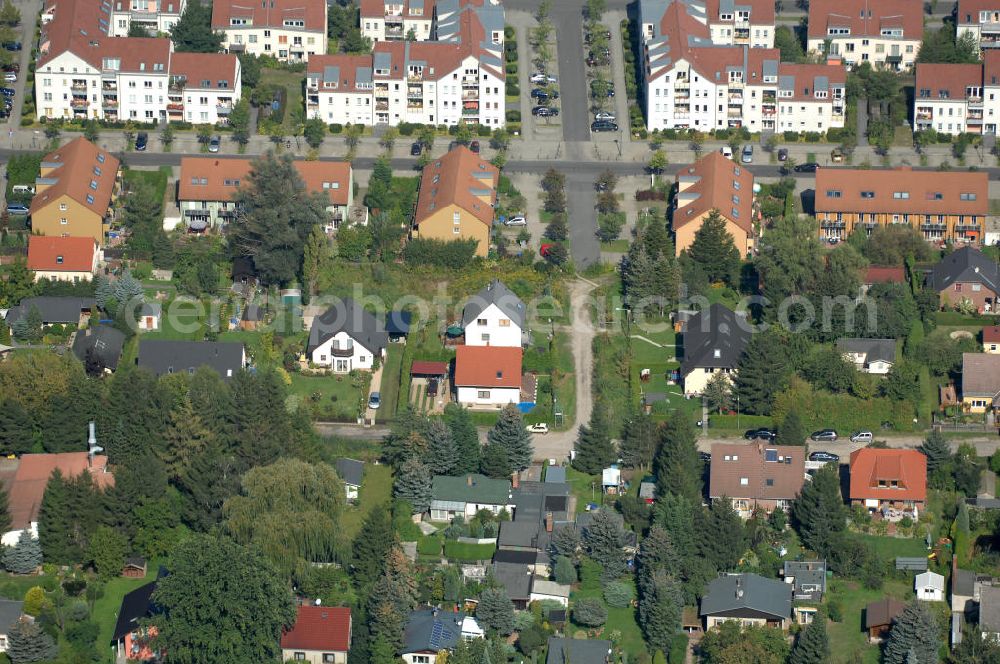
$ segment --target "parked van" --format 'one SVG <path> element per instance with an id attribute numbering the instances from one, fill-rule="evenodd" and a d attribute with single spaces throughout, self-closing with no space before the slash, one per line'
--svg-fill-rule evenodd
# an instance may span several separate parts
<path id="1" fill-rule="evenodd" d="M 16 194 L 23 193 L 35 194 L 35 190 L 34 186 L 28 185 L 14 185 L 12 188 L 12 193 Z"/>

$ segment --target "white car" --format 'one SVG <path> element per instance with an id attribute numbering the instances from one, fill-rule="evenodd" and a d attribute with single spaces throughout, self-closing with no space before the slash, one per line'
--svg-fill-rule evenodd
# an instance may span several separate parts
<path id="1" fill-rule="evenodd" d="M 558 82 L 557 78 L 553 76 L 548 75 L 544 73 L 535 73 L 529 77 L 530 82 L 538 84 L 554 84 Z"/>
<path id="2" fill-rule="evenodd" d="M 730 146 L 723 146 L 720 150 L 721 154 L 728 159 L 733 160 L 733 152 Z"/>
<path id="3" fill-rule="evenodd" d="M 604 111 L 600 111 L 595 114 L 595 120 L 600 121 L 609 121 L 613 122 L 616 120 L 616 116 L 612 113 Z"/>
<path id="4" fill-rule="evenodd" d="M 527 432 L 534 434 L 547 434 L 549 429 L 546 423 L 539 423 L 527 426 Z"/>
<path id="5" fill-rule="evenodd" d="M 7 72 L 4 76 L 4 80 L 7 82 L 16 82 L 17 80 L 17 74 L 14 72 Z"/>
<path id="6" fill-rule="evenodd" d="M 527 226 L 526 217 L 519 215 L 507 219 L 504 223 L 508 226 Z"/>

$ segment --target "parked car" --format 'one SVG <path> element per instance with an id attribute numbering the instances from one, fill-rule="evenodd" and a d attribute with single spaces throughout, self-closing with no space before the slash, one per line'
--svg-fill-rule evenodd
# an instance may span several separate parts
<path id="1" fill-rule="evenodd" d="M 19 73 L 20 69 L 19 63 L 14 62 L 6 65 L 2 68 L 6 72 L 12 72 Z"/>
<path id="2" fill-rule="evenodd" d="M 835 163 L 840 163 L 844 161 L 844 156 L 843 151 L 839 148 L 834 148 L 831 153 L 831 161 Z"/>
<path id="3" fill-rule="evenodd" d="M 421 156 L 423 147 L 420 142 L 415 142 L 411 145 L 410 154 L 412 156 Z"/>
<path id="4" fill-rule="evenodd" d="M 599 121 L 592 122 L 591 127 L 592 132 L 609 132 L 618 131 L 619 127 L 615 122 L 607 121 Z"/>
<path id="5" fill-rule="evenodd" d="M 741 159 L 742 163 L 749 164 L 753 162 L 753 149 L 752 145 L 746 145 L 743 149 L 741 155 Z"/>
<path id="6" fill-rule="evenodd" d="M 836 431 L 831 429 L 826 429 L 813 432 L 810 436 L 811 440 L 816 441 L 820 441 L 835 442 L 838 437 Z"/>
<path id="7" fill-rule="evenodd" d="M 787 161 L 788 157 L 788 150 L 785 148 L 779 148 L 777 152 L 777 158 L 779 162 L 783 162 Z"/>
<path id="8" fill-rule="evenodd" d="M 727 145 L 720 147 L 720 153 L 728 159 L 733 160 L 733 152 L 731 147 Z"/>
<path id="9" fill-rule="evenodd" d="M 546 423 L 537 423 L 526 427 L 528 432 L 534 434 L 547 434 L 549 430 Z"/>
<path id="10" fill-rule="evenodd" d="M 531 75 L 529 79 L 531 83 L 538 84 L 553 84 L 558 82 L 556 77 L 539 72 Z"/>
<path id="11" fill-rule="evenodd" d="M 15 96 L 16 92 L 13 88 L 2 87 L 0 90 L 4 96 L 11 97 Z"/>
<path id="12" fill-rule="evenodd" d="M 15 203 L 8 203 L 7 208 L 7 213 L 10 215 L 29 215 L 29 208 L 23 204 Z"/>
<path id="13" fill-rule="evenodd" d="M 812 162 L 807 162 L 805 163 L 796 165 L 794 168 L 794 172 L 807 173 L 814 173 L 819 167 L 818 163 Z"/>
<path id="14" fill-rule="evenodd" d="M 809 458 L 810 461 L 827 463 L 830 462 L 839 462 L 839 456 L 835 454 L 823 451 L 818 451 L 810 453 Z"/>
<path id="15" fill-rule="evenodd" d="M 35 195 L 35 187 L 32 185 L 12 185 L 12 194 L 26 194 Z"/>
<path id="16" fill-rule="evenodd" d="M 550 96 L 548 92 L 540 88 L 534 88 L 530 93 L 530 97 L 534 99 L 548 99 Z"/>
<path id="17" fill-rule="evenodd" d="M 518 216 L 511 217 L 505 220 L 504 224 L 508 226 L 527 226 L 526 218 L 522 215 L 516 215 Z"/>
<path id="18" fill-rule="evenodd" d="M 139 132 L 136 137 L 135 144 L 135 151 L 145 151 L 147 147 L 148 143 L 148 132 Z"/>
<path id="19" fill-rule="evenodd" d="M 532 114 L 539 117 L 551 117 L 558 116 L 559 112 L 558 108 L 553 107 L 541 106 L 537 106 L 532 109 Z"/>
<path id="20" fill-rule="evenodd" d="M 852 434 L 849 441 L 856 443 L 871 443 L 873 440 L 873 433 L 870 431 L 864 430 L 862 431 L 858 431 Z"/>
<path id="21" fill-rule="evenodd" d="M 380 394 L 379 392 L 371 392 L 368 402 L 368 408 L 375 410 L 379 408 L 381 403 Z"/>
<path id="22" fill-rule="evenodd" d="M 478 154 L 480 153 L 480 143 L 478 140 L 474 140 L 469 143 L 469 148 L 473 153 Z"/>
<path id="23" fill-rule="evenodd" d="M 432 397 L 437 396 L 439 388 L 439 379 L 436 377 L 432 377 L 428 379 L 426 391 L 427 395 Z"/>
<path id="24" fill-rule="evenodd" d="M 17 41 L 13 41 L 9 42 L 3 42 L 3 48 L 9 51 L 18 51 L 22 50 L 22 46 L 21 42 Z"/>
<path id="25" fill-rule="evenodd" d="M 747 440 L 773 440 L 776 436 L 776 432 L 766 428 L 759 428 L 746 431 L 743 437 Z"/>
<path id="26" fill-rule="evenodd" d="M 605 111 L 598 111 L 595 115 L 595 120 L 602 121 L 608 121 L 615 122 L 616 118 L 615 114 Z"/>
<path id="27" fill-rule="evenodd" d="M 211 138 L 209 142 L 208 151 L 211 153 L 218 153 L 220 149 L 221 143 L 221 138 L 217 135 Z"/>
<path id="28" fill-rule="evenodd" d="M 13 83 L 17 81 L 18 77 L 17 73 L 13 72 L 6 72 L 4 75 L 4 81 L 9 83 Z"/>

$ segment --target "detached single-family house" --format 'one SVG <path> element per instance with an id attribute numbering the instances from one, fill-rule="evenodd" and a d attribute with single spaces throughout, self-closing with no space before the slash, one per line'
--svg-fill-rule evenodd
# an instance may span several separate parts
<path id="1" fill-rule="evenodd" d="M 712 376 L 717 373 L 723 373 L 731 380 L 751 336 L 751 328 L 745 319 L 723 305 L 716 303 L 687 320 L 683 329 L 683 357 L 681 365 L 681 373 L 685 395 L 694 396 L 701 395 Z"/>
<path id="2" fill-rule="evenodd" d="M 346 458 L 336 460 L 335 467 L 344 484 L 347 501 L 353 501 L 358 499 L 359 491 L 363 481 L 364 467 L 364 463 L 357 460 Z"/>
<path id="3" fill-rule="evenodd" d="M 137 329 L 143 331 L 155 331 L 160 329 L 162 314 L 162 308 L 160 303 L 154 302 L 151 303 L 147 302 L 142 305 L 137 313 Z"/>
<path id="4" fill-rule="evenodd" d="M 33 309 L 37 309 L 42 325 L 72 325 L 83 326 L 97 309 L 95 299 L 69 296 L 41 296 L 25 298 L 17 305 L 9 309 L 5 319 L 9 328 L 22 317 L 27 318 Z"/>
<path id="5" fill-rule="evenodd" d="M 299 605 L 296 620 L 292 628 L 282 634 L 280 642 L 282 653 L 282 661 L 292 660 L 306 662 L 310 664 L 346 664 L 348 651 L 350 647 L 352 622 L 351 611 L 349 607 L 332 607 L 305 605 Z"/>
<path id="6" fill-rule="evenodd" d="M 6 652 L 8 648 L 7 636 L 11 627 L 23 616 L 23 602 L 14 600 L 2 599 L 0 602 L 0 652 Z"/>
<path id="7" fill-rule="evenodd" d="M 852 363 L 859 372 L 880 375 L 886 375 L 896 361 L 896 339 L 841 338 L 837 340 L 836 344 L 845 361 Z"/>
<path id="8" fill-rule="evenodd" d="M 800 492 L 805 479 L 805 448 L 800 446 L 782 446 L 758 444 L 720 444 L 712 444 L 709 485 L 709 497 L 714 500 L 726 497 L 731 501 L 733 507 L 742 518 L 749 518 L 756 508 L 762 509 L 769 513 L 777 508 L 787 510 Z"/>
<path id="9" fill-rule="evenodd" d="M 906 609 L 906 604 L 898 599 L 886 598 L 868 604 L 865 609 L 864 625 L 870 642 L 878 642 L 888 634 L 895 620 Z"/>
<path id="10" fill-rule="evenodd" d="M 545 664 L 608 664 L 612 659 L 612 643 L 606 640 L 586 639 L 575 639 L 551 636 L 548 640 L 548 650 Z"/>
<path id="11" fill-rule="evenodd" d="M 307 348 L 307 358 L 312 364 L 330 368 L 337 373 L 345 373 L 355 369 L 373 370 L 376 358 L 383 358 L 388 341 L 388 335 L 382 323 L 350 297 L 339 301 L 314 320 L 311 326 Z"/>
<path id="12" fill-rule="evenodd" d="M 461 639 L 469 640 L 482 637 L 484 632 L 473 617 L 461 612 L 455 613 L 433 608 L 423 608 L 410 613 L 404 632 L 403 646 L 399 654 L 407 664 L 436 664 L 439 653 L 451 651 Z"/>
<path id="13" fill-rule="evenodd" d="M 470 520 L 480 509 L 485 509 L 496 515 L 503 510 L 512 511 L 513 505 L 510 480 L 504 479 L 492 479 L 480 474 L 469 474 L 457 477 L 437 475 L 433 477 L 430 510 L 431 521 L 451 521 L 456 515 Z"/>
<path id="14" fill-rule="evenodd" d="M 245 346 L 239 342 L 156 340 L 140 339 L 138 353 L 136 360 L 137 366 L 149 370 L 157 376 L 185 372 L 192 375 L 199 367 L 206 366 L 214 370 L 224 379 L 230 379 L 246 366 Z"/>
<path id="15" fill-rule="evenodd" d="M 1000 325 L 983 327 L 982 332 L 983 353 L 1000 354 Z"/>
<path id="16" fill-rule="evenodd" d="M 91 237 L 72 237 L 31 235 L 29 239 L 27 267 L 34 272 L 35 281 L 41 280 L 78 282 L 91 281 L 97 270 L 101 255 L 97 241 Z"/>
<path id="17" fill-rule="evenodd" d="M 457 401 L 462 405 L 473 408 L 501 408 L 511 403 L 516 404 L 521 402 L 522 372 L 522 349 L 518 347 L 472 346 L 463 345 L 456 348 L 454 379 Z"/>
<path id="18" fill-rule="evenodd" d="M 1000 294 L 1000 266 L 994 261 L 977 249 L 967 246 L 956 250 L 937 263 L 928 277 L 927 286 L 940 294 L 941 306 L 947 308 L 955 307 L 966 301 L 979 313 L 995 312 Z"/>
<path id="19" fill-rule="evenodd" d="M 1000 640 L 1000 586 L 984 586 L 981 590 L 981 594 L 979 612 L 979 628 L 981 633 L 984 638 L 990 638 L 994 640 Z"/>
<path id="20" fill-rule="evenodd" d="M 971 413 L 983 413 L 1000 408 L 1000 354 L 988 353 L 963 353 L 963 364 L 961 380 L 961 394 L 963 407 Z"/>
<path id="21" fill-rule="evenodd" d="M 850 504 L 863 505 L 869 512 L 878 513 L 889 520 L 897 520 L 907 515 L 916 520 L 925 503 L 927 495 L 926 458 L 921 452 L 911 449 L 890 449 L 862 448 L 850 454 Z"/>
<path id="22" fill-rule="evenodd" d="M 780 581 L 749 573 L 723 575 L 711 581 L 701 601 L 700 614 L 705 621 L 706 631 L 726 621 L 737 621 L 743 626 L 757 625 L 784 629 L 789 626 L 792 616 L 792 588 L 787 584 Z"/>
<path id="23" fill-rule="evenodd" d="M 782 575 L 785 582 L 793 587 L 793 596 L 795 600 L 821 601 L 826 588 L 827 565 L 825 560 L 804 560 L 800 561 L 784 561 Z"/>
<path id="24" fill-rule="evenodd" d="M 110 373 L 116 371 L 125 341 L 125 335 L 118 329 L 105 325 L 93 325 L 76 333 L 71 350 L 77 358 L 86 365 L 91 361 L 102 367 L 104 372 Z"/>
<path id="25" fill-rule="evenodd" d="M 877 284 L 901 284 L 906 282 L 905 269 L 903 266 L 870 266 L 865 270 L 859 295 L 863 297 L 867 294 L 871 287 Z"/>
<path id="26" fill-rule="evenodd" d="M 463 309 L 462 318 L 462 325 L 465 335 L 465 345 L 474 346 L 483 346 L 522 347 L 526 342 L 526 308 L 524 302 L 500 280 L 494 280 L 468 300 Z"/>
<path id="27" fill-rule="evenodd" d="M 120 660 L 147 662 L 158 659 L 160 653 L 152 647 L 151 641 L 157 634 L 155 627 L 144 628 L 141 622 L 158 614 L 161 609 L 151 600 L 157 586 L 157 581 L 152 581 L 126 594 L 122 600 L 112 638 L 115 650 Z M 158 578 L 167 572 L 161 567 Z"/>
<path id="28" fill-rule="evenodd" d="M 916 599 L 920 601 L 944 601 L 944 593 L 945 581 L 943 576 L 939 574 L 929 571 L 916 575 L 914 582 L 914 587 L 916 595 Z"/>

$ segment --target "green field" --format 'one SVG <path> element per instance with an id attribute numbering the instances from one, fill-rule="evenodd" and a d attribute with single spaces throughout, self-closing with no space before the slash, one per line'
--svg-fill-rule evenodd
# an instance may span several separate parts
<path id="1" fill-rule="evenodd" d="M 880 590 L 870 590 L 853 581 L 834 579 L 830 584 L 825 600 L 828 605 L 832 601 L 840 602 L 842 610 L 843 622 L 827 622 L 828 633 L 831 646 L 831 664 L 879 664 L 879 649 L 877 645 L 870 645 L 867 640 L 863 625 L 864 609 L 868 603 L 888 597 L 894 597 L 908 602 L 912 597 L 912 582 L 899 580 L 887 580 Z"/>
<path id="2" fill-rule="evenodd" d="M 465 543 L 452 540 L 446 540 L 444 544 L 444 549 L 445 555 L 449 560 L 463 562 L 476 562 L 491 559 L 496 548 L 495 544 L 483 544 Z"/>
<path id="3" fill-rule="evenodd" d="M 619 608 L 607 606 L 607 620 L 602 629 L 601 638 L 606 638 L 615 631 L 619 632 L 621 636 L 618 644 L 629 656 L 628 660 L 632 661 L 640 655 L 648 652 L 647 648 L 636 620 L 636 609 L 632 607 Z M 602 589 L 599 583 L 590 584 L 581 583 L 579 587 L 571 593 L 571 603 L 586 598 L 602 598 Z"/>
<path id="4" fill-rule="evenodd" d="M 352 540 L 360 529 L 364 520 L 369 512 L 377 506 L 388 505 L 391 500 L 392 474 L 390 466 L 383 465 L 366 464 L 363 483 L 359 491 L 358 506 L 348 506 L 341 518 L 340 525 L 345 541 Z"/>
<path id="5" fill-rule="evenodd" d="M 873 535 L 861 535 L 861 539 L 873 547 L 879 555 L 887 559 L 891 560 L 897 557 L 922 557 L 928 554 L 925 542 L 922 538 L 907 538 L 885 537 Z"/>
<path id="6" fill-rule="evenodd" d="M 381 384 L 380 388 L 381 404 L 377 417 L 379 421 L 391 420 L 396 414 L 402 376 L 401 377 L 402 363 L 404 351 L 403 347 L 397 344 L 390 344 L 386 350 L 386 357 L 383 363 Z"/>

